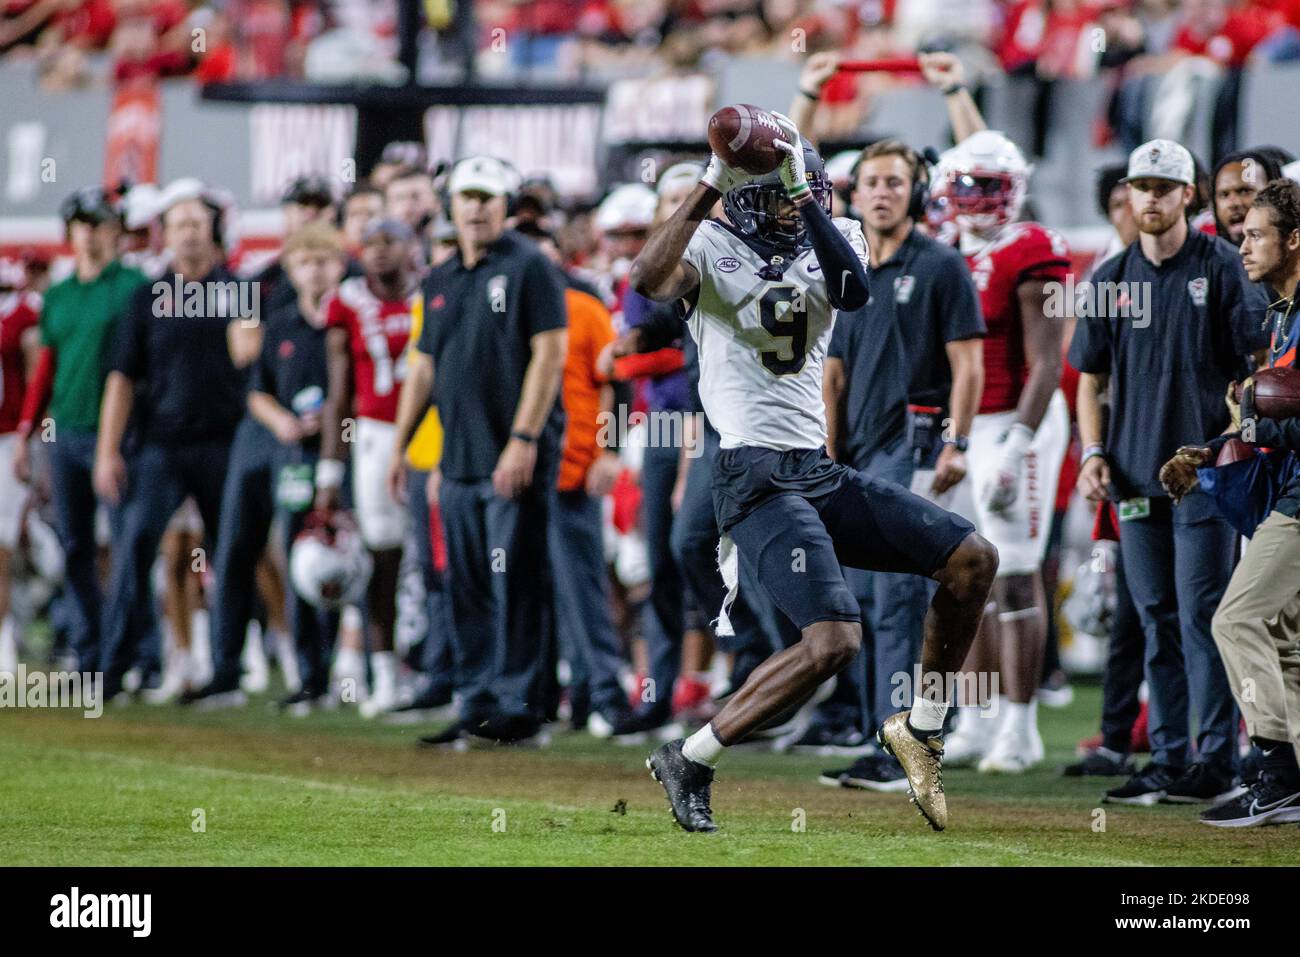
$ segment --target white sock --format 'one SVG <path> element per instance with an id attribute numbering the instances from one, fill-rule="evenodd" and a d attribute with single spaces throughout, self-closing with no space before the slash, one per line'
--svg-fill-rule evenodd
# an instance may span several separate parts
<path id="1" fill-rule="evenodd" d="M 16 673 L 18 661 L 15 623 L 12 615 L 6 615 L 0 625 L 0 671 Z"/>
<path id="2" fill-rule="evenodd" d="M 718 739 L 710 723 L 705 726 L 685 740 L 683 747 L 683 755 L 693 761 L 711 768 L 716 767 L 725 747 Z"/>
<path id="3" fill-rule="evenodd" d="M 378 696 L 382 693 L 385 697 L 395 694 L 398 666 L 396 654 L 390 650 L 382 652 L 372 652 L 369 657 L 373 680 L 372 694 Z"/>
<path id="4" fill-rule="evenodd" d="M 908 721 L 914 729 L 918 731 L 937 732 L 941 730 L 949 707 L 946 701 L 942 702 L 936 702 L 920 697 L 914 697 Z"/>

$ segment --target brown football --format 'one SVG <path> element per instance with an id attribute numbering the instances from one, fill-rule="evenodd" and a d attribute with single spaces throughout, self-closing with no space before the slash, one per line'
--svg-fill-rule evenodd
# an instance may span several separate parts
<path id="1" fill-rule="evenodd" d="M 1222 448 L 1216 460 L 1216 466 L 1223 466 L 1247 459 L 1254 455 L 1253 447 L 1237 438 L 1232 438 Z"/>
<path id="2" fill-rule="evenodd" d="M 1259 415 L 1272 419 L 1280 419 L 1300 417 L 1300 369 L 1292 367 L 1265 368 L 1254 374 L 1254 383 L 1255 408 Z"/>
<path id="3" fill-rule="evenodd" d="M 738 104 L 721 108 L 713 114 L 708 123 L 708 140 L 712 150 L 726 165 L 757 175 L 769 173 L 776 169 L 785 155 L 773 145 L 775 140 L 783 138 L 783 132 L 770 112 L 749 104 Z"/>

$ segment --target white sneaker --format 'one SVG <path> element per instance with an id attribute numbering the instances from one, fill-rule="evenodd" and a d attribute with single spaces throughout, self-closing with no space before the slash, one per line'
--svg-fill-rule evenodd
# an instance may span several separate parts
<path id="1" fill-rule="evenodd" d="M 274 652 L 284 680 L 286 693 L 291 695 L 297 692 L 301 687 L 301 680 L 296 651 L 291 634 L 283 632 L 273 632 L 272 636 Z"/>
<path id="2" fill-rule="evenodd" d="M 240 681 L 241 688 L 246 692 L 254 694 L 264 693 L 269 688 L 269 664 L 265 651 L 260 623 L 255 620 L 249 623 L 241 661 L 243 674 Z"/>
<path id="3" fill-rule="evenodd" d="M 982 773 L 1009 774 L 1020 774 L 1037 764 L 1039 759 L 1035 757 L 1031 737 L 1009 731 L 998 736 L 988 754 L 978 763 L 978 770 Z"/>
<path id="4" fill-rule="evenodd" d="M 373 683 L 370 694 L 360 706 L 359 713 L 364 718 L 370 719 L 396 708 L 401 704 L 398 685 L 398 659 L 393 651 L 370 653 L 370 660 Z"/>
<path id="5" fill-rule="evenodd" d="M 969 767 L 978 764 L 990 750 L 996 738 L 999 720 L 986 714 L 985 710 L 974 707 L 966 707 L 959 710 L 956 729 L 943 739 L 943 763 L 945 767 Z"/>

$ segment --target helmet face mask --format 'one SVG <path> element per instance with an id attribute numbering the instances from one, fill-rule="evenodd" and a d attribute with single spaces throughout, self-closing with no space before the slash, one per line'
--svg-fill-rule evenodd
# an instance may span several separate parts
<path id="1" fill-rule="evenodd" d="M 932 205 L 943 206 L 942 218 L 955 223 L 961 230 L 979 233 L 989 231 L 1017 220 L 1026 196 L 1031 168 L 1013 142 L 997 131 L 985 130 L 973 134 L 957 146 L 944 153 L 936 169 L 935 186 L 932 192 Z"/>
<path id="2" fill-rule="evenodd" d="M 778 171 L 773 171 L 729 191 L 723 196 L 723 206 L 728 218 L 741 233 L 780 247 L 798 248 L 808 241 L 802 218 L 788 197 Z M 830 216 L 831 210 L 832 186 L 820 157 L 805 139 L 803 145 L 806 177 L 815 199 Z"/>

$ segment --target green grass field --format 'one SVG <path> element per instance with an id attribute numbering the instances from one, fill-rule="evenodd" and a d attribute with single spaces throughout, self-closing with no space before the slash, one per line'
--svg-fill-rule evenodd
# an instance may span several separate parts
<path id="1" fill-rule="evenodd" d="M 1099 691 L 1085 686 L 1070 709 L 1041 713 L 1050 758 L 1044 768 L 1014 780 L 952 770 L 946 776 L 951 825 L 942 835 L 931 832 L 904 797 L 834 789 L 816 783 L 817 770 L 843 761 L 738 750 L 728 754 L 715 785 L 713 806 L 723 829 L 716 835 L 687 835 L 672 825 L 661 790 L 644 769 L 645 749 L 606 745 L 581 734 L 557 735 L 550 749 L 527 751 L 500 747 L 461 753 L 418 750 L 413 741 L 424 731 L 367 723 L 348 711 L 300 719 L 279 716 L 262 700 L 245 710 L 207 714 L 143 705 L 111 709 L 94 721 L 72 711 L 0 710 L 0 863 L 17 865 L 1172 865 L 1294 864 L 1300 857 L 1300 826 L 1229 831 L 1201 826 L 1192 807 L 1107 808 L 1099 820 L 1101 781 L 1058 778 L 1056 768 L 1095 724 Z M 195 810 L 201 810 L 204 829 L 195 830 Z"/>

